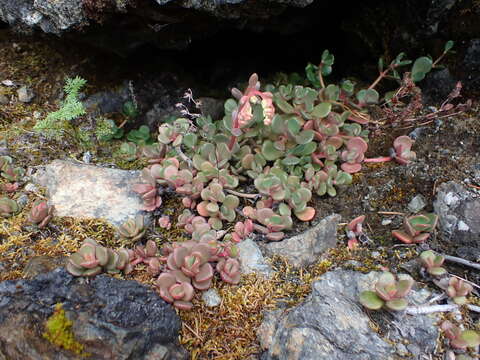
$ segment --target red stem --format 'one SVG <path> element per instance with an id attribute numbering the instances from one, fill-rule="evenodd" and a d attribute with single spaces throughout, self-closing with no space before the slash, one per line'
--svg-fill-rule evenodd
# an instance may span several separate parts
<path id="1" fill-rule="evenodd" d="M 367 158 L 363 160 L 363 162 L 368 163 L 376 163 L 392 161 L 393 159 L 393 158 L 389 156 L 389 157 L 370 158 Z"/>

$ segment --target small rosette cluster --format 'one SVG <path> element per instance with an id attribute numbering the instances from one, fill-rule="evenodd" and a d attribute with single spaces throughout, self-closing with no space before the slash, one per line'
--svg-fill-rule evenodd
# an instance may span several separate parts
<path id="1" fill-rule="evenodd" d="M 408 303 L 405 297 L 410 291 L 415 281 L 408 275 L 404 274 L 398 276 L 398 280 L 391 272 L 383 272 L 375 285 L 375 291 L 365 291 L 360 294 L 360 301 L 362 305 L 371 310 L 378 310 L 384 307 L 390 310 L 401 311 L 407 307 Z"/>
<path id="2" fill-rule="evenodd" d="M 433 232 L 437 224 L 438 220 L 438 216 L 432 212 L 428 214 L 422 214 L 410 216 L 405 218 L 403 225 L 403 230 L 396 230 L 392 231 L 392 235 L 396 238 L 404 243 L 408 244 L 419 243 L 426 241 L 429 237 L 431 232 Z"/>
<path id="3" fill-rule="evenodd" d="M 66 268 L 68 272 L 74 276 L 94 276 L 104 272 L 111 274 L 119 273 L 122 271 L 128 273 L 131 269 L 129 265 L 129 252 L 125 249 L 121 249 L 117 251 L 101 246 L 95 241 L 91 239 L 86 239 L 82 244 L 79 250 L 69 257 Z"/>

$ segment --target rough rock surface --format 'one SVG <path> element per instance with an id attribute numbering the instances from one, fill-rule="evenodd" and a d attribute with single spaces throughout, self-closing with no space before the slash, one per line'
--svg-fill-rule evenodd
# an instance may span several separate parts
<path id="1" fill-rule="evenodd" d="M 60 160 L 56 160 L 42 168 L 38 170 L 33 179 L 36 183 L 48 189 L 49 203 L 55 206 L 57 216 L 68 216 L 80 218 L 102 218 L 110 222 L 114 225 L 120 225 L 128 219 L 135 216 L 142 208 L 141 198 L 131 190 L 133 184 L 140 182 L 139 172 L 97 167 L 90 165 L 79 164 Z"/>
<path id="2" fill-rule="evenodd" d="M 336 246 L 337 240 L 337 225 L 341 218 L 339 214 L 334 214 L 323 219 L 316 225 L 303 233 L 278 242 L 271 242 L 262 246 L 267 256 L 279 255 L 288 259 L 293 266 L 298 267 L 304 267 L 316 262 L 321 255 L 327 250 Z"/>
<path id="3" fill-rule="evenodd" d="M 239 255 L 241 266 L 241 272 L 244 274 L 256 273 L 268 278 L 273 275 L 273 271 L 270 265 L 266 263 L 260 249 L 257 245 L 252 239 L 248 238 L 240 242 L 237 246 L 239 250 L 240 255 Z"/>
<path id="4" fill-rule="evenodd" d="M 152 0 L 150 4 L 140 3 L 134 0 L 104 0 L 100 1 L 84 0 L 0 0 L 0 19 L 13 26 L 27 29 L 32 28 L 38 28 L 47 33 L 59 34 L 63 32 L 77 29 L 89 24 L 93 20 L 99 20 L 95 18 L 112 12 L 123 13 L 134 10 L 139 7 L 150 8 L 152 12 L 151 17 L 159 22 L 166 22 L 171 21 L 175 23 L 181 20 L 180 13 L 177 18 L 172 15 L 172 9 L 184 11 L 183 17 L 185 18 L 185 9 L 195 10 L 221 18 L 237 19 L 242 16 L 253 18 L 264 17 L 277 13 L 288 6 L 304 7 L 310 4 L 315 0 L 276 0 L 252 2 L 245 0 L 219 0 L 215 1 L 207 0 Z M 261 9 L 262 11 L 251 11 Z M 266 5 L 270 4 L 271 9 Z M 127 5 L 137 5 L 133 7 Z"/>
<path id="5" fill-rule="evenodd" d="M 358 295 L 361 291 L 370 290 L 380 273 L 374 272 L 367 274 L 343 270 L 336 270 L 324 274 L 321 279 L 313 283 L 311 295 L 301 304 L 285 313 L 281 309 L 266 313 L 264 320 L 257 333 L 261 346 L 266 350 L 261 360 L 273 359 L 277 360 L 290 359 L 315 360 L 392 360 L 400 358 L 420 359 L 434 353 L 438 332 L 436 317 L 425 315 L 415 317 L 385 312 L 376 312 L 374 317 L 375 321 L 396 345 L 381 338 L 370 326 L 371 319 L 358 301 Z M 411 292 L 410 304 L 422 304 L 431 293 L 425 290 Z"/>
<path id="6" fill-rule="evenodd" d="M 473 261 L 479 261 L 480 257 L 480 248 L 479 244 L 480 232 L 480 196 L 474 192 L 455 182 L 442 183 L 438 190 L 437 197 L 434 203 L 435 212 L 439 217 L 439 228 L 442 233 L 444 241 L 449 241 L 457 247 L 456 251 L 459 256 L 468 258 Z"/>
<path id="7" fill-rule="evenodd" d="M 56 303 L 62 303 L 67 316 L 73 323 L 72 330 L 77 341 L 84 345 L 84 350 L 92 355 L 88 359 L 113 359 L 113 353 L 116 359 L 188 359 L 185 351 L 177 345 L 178 332 L 180 328 L 180 321 L 174 309 L 148 288 L 134 281 L 125 281 L 102 275 L 88 280 L 73 277 L 61 268 L 29 280 L 3 281 L 0 286 L 0 358 L 29 360 L 46 359 L 75 359 L 72 353 L 52 345 L 42 337 L 45 322 L 52 314 Z"/>

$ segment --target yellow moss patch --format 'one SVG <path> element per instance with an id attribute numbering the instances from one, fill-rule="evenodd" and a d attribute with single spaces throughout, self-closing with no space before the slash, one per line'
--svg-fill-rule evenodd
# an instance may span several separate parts
<path id="1" fill-rule="evenodd" d="M 52 315 L 47 321 L 45 325 L 45 331 L 42 336 L 56 346 L 72 352 L 83 357 L 90 356 L 90 354 L 84 352 L 84 345 L 75 340 L 75 337 L 72 331 L 73 322 L 67 318 L 61 303 L 55 305 L 54 313 Z"/>

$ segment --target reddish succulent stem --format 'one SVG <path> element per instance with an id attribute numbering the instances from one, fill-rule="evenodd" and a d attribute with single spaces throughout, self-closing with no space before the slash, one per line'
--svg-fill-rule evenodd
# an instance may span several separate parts
<path id="1" fill-rule="evenodd" d="M 393 158 L 389 156 L 387 157 L 371 158 L 367 158 L 363 160 L 364 162 L 369 163 L 376 163 L 392 161 L 393 159 Z"/>
<path id="2" fill-rule="evenodd" d="M 374 82 L 370 85 L 368 89 L 374 89 L 379 82 L 385 77 L 386 77 L 388 73 L 396 67 L 396 65 L 391 64 L 391 65 L 387 67 L 384 71 L 382 71 Z"/>
<path id="3" fill-rule="evenodd" d="M 237 112 L 235 117 L 232 122 L 232 129 L 236 129 L 239 128 L 239 123 L 238 118 L 241 113 L 242 113 L 243 109 L 249 101 L 249 99 L 253 96 L 257 95 L 261 97 L 262 97 L 262 93 L 259 91 L 255 89 L 248 89 L 247 87 L 247 91 L 245 95 L 243 96 L 247 98 L 247 99 L 239 108 Z M 228 147 L 230 151 L 232 150 L 236 142 L 237 138 L 235 135 L 231 135 L 230 141 Z"/>

